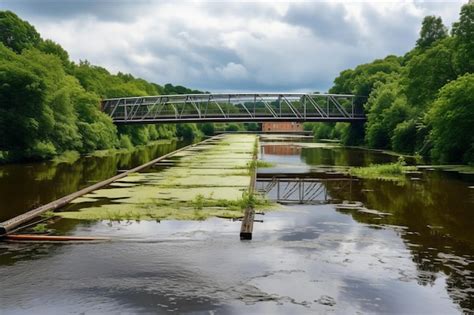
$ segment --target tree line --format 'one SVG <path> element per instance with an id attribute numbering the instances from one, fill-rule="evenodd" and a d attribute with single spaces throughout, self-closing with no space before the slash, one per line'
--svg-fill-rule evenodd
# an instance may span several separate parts
<path id="1" fill-rule="evenodd" d="M 191 138 L 213 134 L 215 130 L 258 130 L 259 126 L 254 123 L 244 124 L 199 124 L 115 126 L 109 116 L 101 112 L 99 104 L 102 98 L 167 94 L 202 93 L 200 91 L 170 84 L 160 85 L 123 73 L 112 74 L 105 69 L 91 64 L 87 61 L 72 62 L 67 52 L 58 44 L 48 39 L 43 39 L 33 26 L 10 11 L 0 11 L 0 162 L 10 161 L 47 159 L 70 150 L 86 153 L 96 150 L 119 148 L 129 148 L 156 140 L 176 137 Z M 340 139 L 345 145 L 363 145 L 372 148 L 393 150 L 404 153 L 422 155 L 444 163 L 474 163 L 474 4 L 466 4 L 461 9 L 459 21 L 453 24 L 450 33 L 440 17 L 428 16 L 423 20 L 419 38 L 414 48 L 403 56 L 390 56 L 340 72 L 329 92 L 360 95 L 355 105 L 365 110 L 367 117 L 366 124 L 324 123 L 305 123 L 305 128 L 313 130 L 316 138 Z"/>
<path id="2" fill-rule="evenodd" d="M 115 126 L 109 116 L 100 111 L 100 99 L 107 98 L 166 94 L 203 93 L 178 85 L 166 84 L 162 86 L 124 73 L 112 74 L 102 67 L 92 65 L 87 61 L 81 61 L 77 64 L 71 61 L 67 52 L 58 44 L 48 39 L 43 39 L 33 26 L 10 11 L 0 11 L 0 162 L 47 159 L 70 150 L 86 153 L 96 150 L 119 148 L 129 149 L 159 139 L 168 139 L 176 137 L 189 138 L 200 137 L 204 131 L 209 132 L 209 126 L 199 126 L 195 124 L 167 125 Z"/>
<path id="3" fill-rule="evenodd" d="M 414 48 L 403 56 L 390 56 L 340 72 L 329 92 L 355 94 L 361 96 L 355 106 L 363 107 L 367 116 L 367 122 L 363 124 L 326 123 L 322 124 L 306 124 L 305 128 L 312 129 L 316 138 L 340 139 L 346 145 L 363 145 L 372 148 L 393 150 L 402 153 L 422 155 L 440 163 L 474 163 L 474 4 L 465 4 L 461 9 L 459 21 L 453 24 L 450 33 L 440 17 L 428 16 L 423 19 L 419 38 Z"/>

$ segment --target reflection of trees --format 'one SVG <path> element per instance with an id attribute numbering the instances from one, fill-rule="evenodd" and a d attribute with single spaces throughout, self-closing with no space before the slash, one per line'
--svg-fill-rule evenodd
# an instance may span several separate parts
<path id="1" fill-rule="evenodd" d="M 352 211 L 351 215 L 356 221 L 368 224 L 388 224 L 408 227 L 399 233 L 411 252 L 413 262 L 417 264 L 418 276 L 418 282 L 423 285 L 432 284 L 436 279 L 436 273 L 441 271 L 448 276 L 447 282 L 448 292 L 454 301 L 464 308 L 472 311 L 474 306 L 474 265 L 468 261 L 474 257 L 474 214 L 469 196 L 469 190 L 466 183 L 455 179 L 448 179 L 444 172 L 425 173 L 423 181 L 408 181 L 402 184 L 387 181 L 369 180 L 360 181 L 353 186 L 352 199 L 362 201 L 367 208 L 392 214 L 381 219 L 361 212 Z M 349 190 L 339 191 L 328 186 L 329 193 L 334 197 L 350 200 Z"/>
<path id="2" fill-rule="evenodd" d="M 348 166 L 364 166 L 372 164 L 392 162 L 396 160 L 396 158 L 388 155 L 366 150 L 342 148 L 303 148 L 301 155 L 303 161 L 310 165 L 325 165 Z"/>
<path id="3" fill-rule="evenodd" d="M 140 165 L 156 157 L 172 151 L 177 147 L 176 143 L 162 143 L 144 147 L 129 153 L 112 154 L 102 157 L 93 156 L 81 158 L 73 163 L 59 163 L 45 162 L 30 164 L 16 164 L 1 166 L 4 176 L 0 178 L 0 221 L 3 221 L 41 204 L 49 202 L 88 186 L 95 182 L 109 178 L 115 175 L 118 169 L 125 169 Z"/>

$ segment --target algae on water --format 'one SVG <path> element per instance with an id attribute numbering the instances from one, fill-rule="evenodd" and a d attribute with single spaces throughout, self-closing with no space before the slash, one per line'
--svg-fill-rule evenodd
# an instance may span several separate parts
<path id="1" fill-rule="evenodd" d="M 97 190 L 76 200 L 59 213 L 62 217 L 75 219 L 92 220 L 154 220 L 167 219 L 200 220 L 211 216 L 228 217 L 240 217 L 243 213 L 243 205 L 246 201 L 246 195 L 250 182 L 250 175 L 247 169 L 252 159 L 256 137 L 255 135 L 225 135 L 217 141 L 210 142 L 181 151 L 169 159 L 175 159 L 175 166 L 157 172 L 135 173 L 113 183 L 107 188 Z M 254 202 L 257 208 L 266 205 L 265 200 L 257 198 Z"/>
<path id="2" fill-rule="evenodd" d="M 372 165 L 365 167 L 353 167 L 348 170 L 350 174 L 361 178 L 372 179 L 377 179 L 393 181 L 401 181 L 406 178 L 405 173 L 412 171 L 416 171 L 417 168 L 414 166 L 407 166 L 400 162 L 395 163 L 385 164 L 378 164 Z"/>

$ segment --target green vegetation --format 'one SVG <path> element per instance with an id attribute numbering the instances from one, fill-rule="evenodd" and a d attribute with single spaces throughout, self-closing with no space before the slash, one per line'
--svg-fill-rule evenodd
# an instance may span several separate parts
<path id="1" fill-rule="evenodd" d="M 275 165 L 275 163 L 269 162 L 267 161 L 257 160 L 256 164 L 257 168 L 267 168 L 274 167 Z"/>
<path id="2" fill-rule="evenodd" d="M 132 174 L 114 183 L 107 188 L 98 190 L 75 200 L 58 215 L 67 218 L 90 220 L 156 220 L 167 219 L 200 220 L 213 216 L 233 218 L 242 216 L 244 208 L 250 204 L 260 208 L 268 206 L 268 202 L 257 195 L 248 196 L 248 191 L 250 176 L 248 172 L 236 171 L 236 167 L 245 169 L 254 152 L 255 136 L 251 135 L 226 135 L 217 142 L 201 144 L 197 147 L 178 152 L 173 156 L 179 159 L 175 166 L 155 173 L 151 172 Z"/>
<path id="3" fill-rule="evenodd" d="M 36 225 L 31 229 L 36 233 L 44 233 L 48 231 L 48 229 L 47 224 L 41 223 L 40 223 Z"/>
<path id="4" fill-rule="evenodd" d="M 192 139 L 202 134 L 195 124 L 180 126 L 169 125 L 115 126 L 110 118 L 100 110 L 100 99 L 110 97 L 139 96 L 165 94 L 198 93 L 201 92 L 169 84 L 162 86 L 120 72 L 114 76 L 103 68 L 92 65 L 87 61 L 81 61 L 78 65 L 70 61 L 68 54 L 62 47 L 50 40 L 44 40 L 32 25 L 8 11 L 0 11 L 0 162 L 49 159 L 57 156 L 57 162 L 70 161 L 77 156 L 70 152 L 89 153 L 96 150 L 105 150 L 117 148 L 130 149 L 134 146 L 145 144 L 158 139 L 169 139 L 177 136 Z"/>
<path id="5" fill-rule="evenodd" d="M 44 212 L 41 216 L 43 218 L 51 218 L 55 216 L 56 215 L 54 211 L 49 210 L 49 211 Z"/>
<path id="6" fill-rule="evenodd" d="M 305 124 L 305 130 L 312 130 L 317 139 L 340 139 L 344 145 L 363 145 L 372 148 L 391 150 L 412 155 L 416 154 L 431 158 L 439 163 L 474 163 L 474 76 L 474 4 L 467 4 L 462 7 L 459 22 L 454 23 L 450 35 L 439 17 L 427 16 L 423 21 L 419 38 L 414 49 L 401 57 L 391 56 L 358 66 L 354 69 L 342 71 L 335 81 L 329 93 L 350 93 L 362 96 L 355 103 L 356 109 L 364 109 L 368 119 L 366 125 L 358 124 L 331 123 Z"/>
<path id="7" fill-rule="evenodd" d="M 349 173 L 354 176 L 362 178 L 371 179 L 379 179 L 393 181 L 402 181 L 406 178 L 404 174 L 411 171 L 415 171 L 418 169 L 414 166 L 407 166 L 402 157 L 400 157 L 399 161 L 395 163 L 385 164 L 373 164 L 369 166 L 365 167 L 354 167 L 349 169 Z"/>

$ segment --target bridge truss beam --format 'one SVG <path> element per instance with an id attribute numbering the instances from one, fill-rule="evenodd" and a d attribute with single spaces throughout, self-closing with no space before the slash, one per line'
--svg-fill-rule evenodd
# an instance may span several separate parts
<path id="1" fill-rule="evenodd" d="M 102 101 L 102 110 L 111 116 L 115 124 L 178 123 L 205 122 L 248 122 L 289 121 L 302 122 L 309 121 L 344 122 L 365 121 L 365 116 L 362 109 L 356 105 L 357 96 L 333 94 L 277 93 L 236 93 L 232 94 L 200 94 L 168 95 L 106 99 Z"/>

